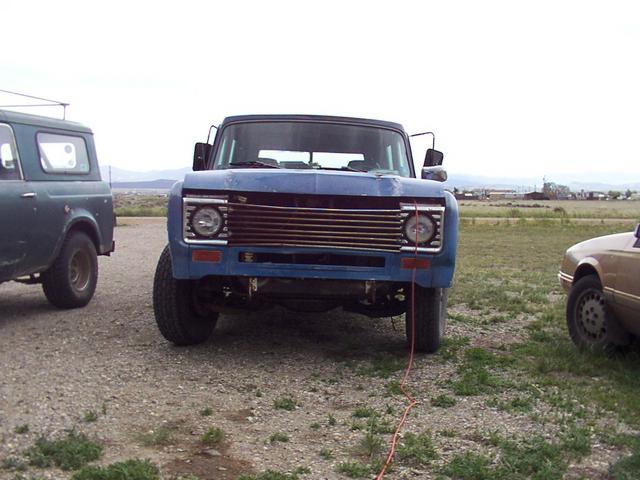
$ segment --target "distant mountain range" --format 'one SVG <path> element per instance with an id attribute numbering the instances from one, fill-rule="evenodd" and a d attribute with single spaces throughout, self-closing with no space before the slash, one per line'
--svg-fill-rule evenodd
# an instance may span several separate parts
<path id="1" fill-rule="evenodd" d="M 191 167 L 184 167 L 176 169 L 144 171 L 144 172 L 132 171 L 112 166 L 109 173 L 109 166 L 103 166 L 101 169 L 102 179 L 108 182 L 111 180 L 113 189 L 122 189 L 133 190 L 142 189 L 167 190 L 178 180 L 183 179 L 185 174 L 192 171 Z M 445 185 L 449 188 L 468 189 L 476 188 L 491 189 L 513 189 L 521 192 L 533 190 L 541 190 L 543 183 L 543 178 L 479 176 L 453 172 L 449 172 L 449 178 Z M 565 175 L 548 176 L 548 181 L 566 185 L 573 191 L 623 191 L 627 190 L 640 191 L 640 179 L 634 178 L 627 182 L 619 182 L 621 175 L 606 177 L 599 175 L 595 178 L 589 178 L 589 175 L 582 174 L 571 176 Z"/>

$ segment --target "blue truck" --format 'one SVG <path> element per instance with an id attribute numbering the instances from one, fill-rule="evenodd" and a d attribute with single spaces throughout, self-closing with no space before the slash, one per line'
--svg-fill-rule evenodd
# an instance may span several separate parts
<path id="1" fill-rule="evenodd" d="M 277 304 L 297 311 L 323 312 L 338 307 L 372 317 L 390 317 L 406 313 L 406 335 L 417 351 L 431 353 L 437 351 L 444 335 L 448 292 L 454 274 L 458 226 L 458 208 L 454 196 L 442 187 L 447 174 L 442 167 L 442 153 L 429 148 L 417 179 L 408 136 L 401 124 L 369 119 L 308 115 L 250 115 L 227 117 L 218 128 L 213 142 L 195 144 L 193 171 L 172 187 L 168 204 L 168 244 L 160 256 L 154 278 L 153 301 L 156 322 L 164 338 L 179 346 L 206 342 L 214 330 L 220 311 L 266 308 Z"/>
<path id="2" fill-rule="evenodd" d="M 114 249 L 113 235 L 114 217 L 112 197 L 109 185 L 101 180 L 92 131 L 79 123 L 40 116 L 0 110 L 0 283 L 11 280 L 42 285 L 46 298 L 58 308 L 75 308 L 85 306 L 93 297 L 98 277 L 97 255 L 109 255 Z"/>

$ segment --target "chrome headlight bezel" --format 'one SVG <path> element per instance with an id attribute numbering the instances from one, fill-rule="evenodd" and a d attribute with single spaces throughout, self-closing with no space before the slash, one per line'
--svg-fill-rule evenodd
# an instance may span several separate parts
<path id="1" fill-rule="evenodd" d="M 205 244 L 226 245 L 229 234 L 227 225 L 228 203 L 227 196 L 211 195 L 188 195 L 183 198 L 183 238 L 185 243 L 192 244 Z M 198 230 L 194 224 L 194 220 L 198 212 L 204 212 L 202 211 L 211 213 L 220 217 L 220 221 L 215 229 L 207 232 L 206 230 Z"/>
<path id="2" fill-rule="evenodd" d="M 411 244 L 420 246 L 429 243 L 435 235 L 437 230 L 437 225 L 431 215 L 420 211 L 417 215 L 414 213 L 409 215 L 404 222 L 402 229 L 403 234 L 405 237 Z M 421 225 L 425 228 L 423 232 L 417 227 Z M 415 228 L 415 233 L 411 230 Z"/>
<path id="3" fill-rule="evenodd" d="M 444 242 L 445 206 L 441 204 L 400 203 L 401 211 L 402 223 L 401 225 L 402 241 L 401 252 L 407 252 L 425 254 L 437 254 L 441 252 L 443 248 Z M 418 215 L 427 215 L 434 225 L 434 230 L 432 235 L 425 243 L 419 244 L 413 243 L 405 231 L 406 223 L 411 217 L 415 217 L 417 211 Z"/>

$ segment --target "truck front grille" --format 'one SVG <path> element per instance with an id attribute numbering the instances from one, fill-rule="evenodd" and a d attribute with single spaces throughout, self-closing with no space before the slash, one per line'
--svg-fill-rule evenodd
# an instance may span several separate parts
<path id="1" fill-rule="evenodd" d="M 402 224 L 403 219 L 401 210 L 318 208 L 276 206 L 237 203 L 227 203 L 228 211 L 227 223 L 229 232 L 228 245 L 235 246 L 294 246 L 398 252 L 403 245 Z"/>

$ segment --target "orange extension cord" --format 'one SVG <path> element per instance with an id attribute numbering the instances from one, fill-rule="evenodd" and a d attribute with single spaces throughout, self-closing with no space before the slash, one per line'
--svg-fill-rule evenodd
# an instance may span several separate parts
<path id="1" fill-rule="evenodd" d="M 401 391 L 409 401 L 403 413 L 391 440 L 390 447 L 385 463 L 376 477 L 376 480 L 381 480 L 384 476 L 387 469 L 391 464 L 396 451 L 397 444 L 401 430 L 411 409 L 418 403 L 408 392 L 404 387 L 408 379 L 414 362 L 415 344 L 415 284 L 417 263 L 414 263 L 412 271 L 411 294 L 411 342 L 409 359 L 408 364 L 403 376 L 400 386 Z M 416 219 L 416 228 L 418 219 L 418 209 L 417 204 L 414 200 Z M 417 237 L 416 240 L 416 246 L 414 255 L 417 261 L 418 254 L 417 249 Z"/>

